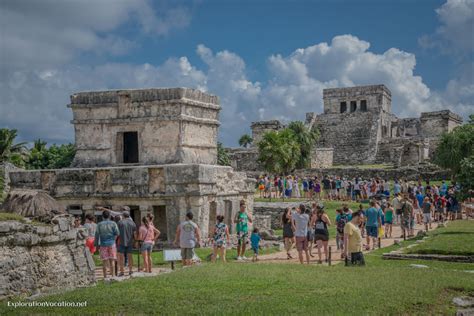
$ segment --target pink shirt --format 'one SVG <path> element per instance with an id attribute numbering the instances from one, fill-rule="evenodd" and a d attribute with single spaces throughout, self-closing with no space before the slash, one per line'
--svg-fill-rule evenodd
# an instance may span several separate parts
<path id="1" fill-rule="evenodd" d="M 146 243 L 154 243 L 154 232 L 153 225 L 149 225 L 148 230 L 145 225 L 141 225 L 139 229 L 139 239 L 144 241 Z"/>

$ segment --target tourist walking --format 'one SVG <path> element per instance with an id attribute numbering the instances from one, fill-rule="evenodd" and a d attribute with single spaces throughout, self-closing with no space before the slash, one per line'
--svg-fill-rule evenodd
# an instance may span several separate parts
<path id="1" fill-rule="evenodd" d="M 227 243 L 230 243 L 230 239 L 229 230 L 228 226 L 224 222 L 224 215 L 217 215 L 217 222 L 214 227 L 213 234 L 214 245 L 213 250 L 212 262 L 216 261 L 218 253 L 223 263 L 226 263 L 226 249 Z"/>
<path id="2" fill-rule="evenodd" d="M 318 206 L 314 222 L 311 226 L 315 226 L 314 237 L 315 242 L 316 240 L 318 251 L 318 263 L 322 264 L 321 248 L 324 248 L 325 262 L 328 262 L 328 246 L 329 234 L 328 227 L 331 223 L 329 218 L 325 212 L 323 207 Z"/>
<path id="3" fill-rule="evenodd" d="M 393 223 L 394 224 L 400 225 L 401 221 L 401 203 L 402 199 L 401 194 L 400 192 L 396 192 L 394 197 L 391 204 L 392 204 L 394 211 L 395 209 L 395 214 L 394 218 Z"/>
<path id="4" fill-rule="evenodd" d="M 182 261 L 183 266 L 191 266 L 194 255 L 194 248 L 200 244 L 201 237 L 199 228 L 197 224 L 193 222 L 193 213 L 190 211 L 188 211 L 185 216 L 185 220 L 178 225 L 175 236 L 175 245 L 179 245 L 181 249 L 181 253 Z"/>
<path id="5" fill-rule="evenodd" d="M 309 262 L 308 242 L 307 237 L 308 228 L 308 224 L 310 219 L 308 214 L 306 213 L 305 206 L 301 204 L 297 209 L 297 211 L 292 214 L 292 226 L 296 239 L 296 246 L 298 253 L 300 263 L 303 264 L 303 251 L 305 252 L 307 265 Z"/>
<path id="6" fill-rule="evenodd" d="M 294 243 L 294 233 L 292 227 L 292 218 L 291 209 L 288 207 L 284 212 L 282 216 L 282 225 L 284 242 L 284 246 L 287 253 L 287 259 L 292 259 L 290 252 Z"/>
<path id="7" fill-rule="evenodd" d="M 370 240 L 372 240 L 372 248 L 374 251 L 378 236 L 378 227 L 381 227 L 382 223 L 381 222 L 381 218 L 382 212 L 375 201 L 373 199 L 370 203 L 370 207 L 366 211 L 366 240 L 367 244 L 366 246 L 366 250 L 370 250 Z"/>
<path id="8" fill-rule="evenodd" d="M 251 246 L 252 249 L 254 254 L 252 260 L 253 262 L 258 261 L 259 247 L 260 242 L 261 238 L 259 234 L 259 232 L 258 228 L 254 228 L 250 238 Z"/>
<path id="9" fill-rule="evenodd" d="M 403 238 L 410 235 L 411 229 L 410 231 L 411 222 L 414 217 L 414 211 L 413 206 L 409 199 L 408 194 L 409 193 L 404 193 L 403 198 L 401 202 L 401 223 L 400 225 L 402 230 L 402 234 L 399 238 Z"/>
<path id="10" fill-rule="evenodd" d="M 351 214 L 348 214 L 341 209 L 337 209 L 336 212 L 337 213 L 336 218 L 336 245 L 338 250 L 341 250 L 341 259 L 345 258 L 344 257 L 344 230 L 345 226 L 350 220 L 349 215 Z"/>
<path id="11" fill-rule="evenodd" d="M 135 223 L 130 217 L 129 211 L 122 212 L 123 218 L 117 223 L 120 235 L 119 236 L 118 259 L 119 270 L 120 270 L 119 276 L 123 276 L 124 274 L 125 258 L 127 258 L 128 263 L 129 275 L 133 274 L 133 258 L 132 253 L 134 240 L 134 236 L 136 232 L 137 228 Z"/>
<path id="12" fill-rule="evenodd" d="M 151 255 L 155 239 L 154 229 L 148 219 L 146 215 L 142 219 L 142 224 L 139 229 L 139 235 L 138 239 L 142 242 L 140 252 L 143 258 L 144 264 L 144 272 L 152 273 L 152 262 Z M 132 263 L 129 261 L 129 265 Z"/>
<path id="13" fill-rule="evenodd" d="M 97 226 L 94 220 L 94 216 L 91 214 L 87 214 L 85 217 L 85 222 L 84 227 L 86 231 L 86 243 L 85 241 L 86 246 L 89 250 L 92 255 L 96 252 L 96 248 L 94 244 L 95 238 L 96 226 Z"/>
<path id="14" fill-rule="evenodd" d="M 385 223 L 385 237 L 391 238 L 392 236 L 392 230 L 394 211 L 392 205 L 389 203 L 387 203 L 387 208 L 386 206 L 384 215 Z"/>
<path id="15" fill-rule="evenodd" d="M 252 219 L 251 215 L 247 212 L 246 208 L 246 204 L 243 199 L 240 203 L 240 210 L 236 215 L 234 221 L 236 225 L 236 229 L 238 241 L 237 252 L 237 260 L 241 261 L 242 260 L 248 260 L 245 256 L 246 246 L 248 239 L 248 223 L 252 223 Z"/>
<path id="16" fill-rule="evenodd" d="M 108 278 L 107 277 L 107 269 L 110 269 L 110 274 L 113 278 L 115 275 L 115 261 L 117 260 L 116 237 L 119 236 L 119 230 L 117 224 L 113 221 L 109 220 L 111 215 L 109 210 L 104 210 L 102 213 L 103 220 L 97 224 L 96 229 L 94 245 L 99 248 L 100 258 L 102 261 L 104 279 Z"/>
<path id="17" fill-rule="evenodd" d="M 433 205 L 431 202 L 429 197 L 425 197 L 425 198 L 422 205 L 423 218 L 423 222 L 425 226 L 425 230 L 428 231 L 428 229 L 432 229 L 431 224 L 431 213 L 433 209 Z"/>
<path id="18" fill-rule="evenodd" d="M 362 251 L 362 238 L 360 228 L 359 230 L 360 221 L 363 215 L 360 211 L 358 211 L 354 213 L 353 212 L 351 221 L 347 223 L 344 229 L 344 247 L 346 262 L 346 266 L 349 258 L 352 265 L 365 265 L 364 257 Z"/>

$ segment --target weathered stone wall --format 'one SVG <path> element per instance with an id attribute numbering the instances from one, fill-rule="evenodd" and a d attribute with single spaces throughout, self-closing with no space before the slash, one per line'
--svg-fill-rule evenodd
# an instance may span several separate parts
<path id="1" fill-rule="evenodd" d="M 253 142 L 253 146 L 256 146 L 263 136 L 263 134 L 269 131 L 276 131 L 280 130 L 284 128 L 284 126 L 280 121 L 276 120 L 269 120 L 271 121 L 266 121 L 252 122 L 251 126 Z"/>
<path id="2" fill-rule="evenodd" d="M 185 213 L 189 210 L 193 211 L 196 221 L 205 235 L 215 220 L 216 214 L 222 214 L 226 209 L 229 221 L 238 209 L 240 200 L 245 200 L 251 210 L 253 199 L 255 180 L 248 179 L 245 173 L 234 172 L 231 167 L 203 165 L 172 164 L 168 165 L 107 167 L 99 168 L 78 168 L 51 170 L 21 171 L 11 173 L 12 187 L 17 188 L 42 189 L 47 191 L 62 205 L 69 211 L 73 205 L 79 214 L 88 213 L 99 215 L 94 211 L 99 206 L 105 206 L 119 209 L 125 205 L 135 209 L 132 214 L 135 221 L 139 224 L 142 217 L 148 212 L 158 212 L 164 208 L 166 213 L 161 215 L 166 218 L 164 223 L 158 223 L 170 241 L 174 238 L 176 227 L 180 221 L 184 219 Z M 216 211 L 212 214 L 211 208 L 211 203 L 217 203 Z"/>
<path id="3" fill-rule="evenodd" d="M 341 88 L 324 89 L 323 92 L 324 114 L 330 114 L 353 113 L 364 111 L 369 111 L 377 113 L 381 110 L 386 112 L 391 113 L 391 92 L 385 85 L 370 85 L 368 86 L 360 86 Z M 364 100 L 366 104 L 366 108 L 362 109 Z M 346 106 L 341 105 L 341 102 L 345 102 Z M 351 108 L 351 107 L 351 103 L 356 106 Z"/>
<path id="4" fill-rule="evenodd" d="M 21 170 L 21 169 L 10 163 L 6 162 L 1 164 L 0 165 L 0 177 L 4 180 L 0 180 L 4 184 L 0 184 L 3 186 L 0 190 L 0 198 L 2 193 L 8 193 L 8 192 L 10 188 L 10 179 L 9 172 L 11 172 L 17 170 Z"/>
<path id="5" fill-rule="evenodd" d="M 262 168 L 258 162 L 258 148 L 225 148 L 228 154 L 231 162 L 231 167 L 238 171 L 256 171 Z"/>
<path id="6" fill-rule="evenodd" d="M 0 300 L 10 297 L 22 295 L 28 296 L 48 292 L 87 286 L 95 283 L 95 266 L 91 254 L 85 247 L 84 232 L 71 227 L 73 219 L 68 217 L 58 219 L 58 224 L 52 225 L 46 225 L 6 221 L 0 222 Z"/>
<path id="7" fill-rule="evenodd" d="M 334 153 L 333 160 L 334 164 L 369 164 L 374 162 L 378 146 L 377 140 L 378 138 L 380 114 L 372 112 L 353 112 L 355 113 L 332 114 L 322 114 L 315 117 L 314 123 L 318 128 L 320 132 L 320 137 L 317 142 L 316 146 L 326 148 L 330 147 L 334 148 Z"/>
<path id="8" fill-rule="evenodd" d="M 75 129 L 75 143 L 77 152 L 73 163 L 75 167 L 109 166 L 123 163 L 123 132 L 136 132 L 138 136 L 138 164 L 194 163 L 217 164 L 217 129 L 219 125 L 218 114 L 220 107 L 218 97 L 206 94 L 198 90 L 183 88 L 166 89 L 120 90 L 115 91 L 85 92 L 72 95 L 70 107 L 73 112 L 73 122 Z"/>
<path id="9" fill-rule="evenodd" d="M 441 136 L 444 132 L 449 132 L 457 126 L 462 125 L 462 118 L 458 115 L 448 110 L 442 110 L 444 111 L 426 112 L 421 113 L 420 122 L 421 132 L 423 136 L 433 138 L 437 138 Z"/>
<path id="10" fill-rule="evenodd" d="M 281 220 L 282 216 L 287 207 L 297 207 L 302 203 L 300 202 L 254 202 L 254 214 L 257 216 L 270 216 L 271 222 L 271 229 L 275 230 L 276 229 L 282 229 Z M 304 203 L 307 207 L 311 207 L 311 203 Z"/>
<path id="11" fill-rule="evenodd" d="M 310 164 L 311 168 L 327 168 L 332 167 L 333 163 L 334 148 L 328 148 L 314 147 L 311 153 L 311 160 Z"/>
<path id="12" fill-rule="evenodd" d="M 260 233 L 270 231 L 272 228 L 272 216 L 268 215 L 254 214 L 252 226 L 254 228 L 258 228 Z"/>

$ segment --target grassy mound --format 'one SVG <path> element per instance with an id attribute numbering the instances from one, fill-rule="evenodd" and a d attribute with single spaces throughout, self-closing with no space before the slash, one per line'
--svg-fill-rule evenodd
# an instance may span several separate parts
<path id="1" fill-rule="evenodd" d="M 407 253 L 424 254 L 460 255 L 470 256 L 474 255 L 474 221 L 470 220 L 458 221 L 450 222 L 447 227 L 441 228 L 430 232 L 430 238 L 416 247 L 411 248 L 407 250 Z"/>

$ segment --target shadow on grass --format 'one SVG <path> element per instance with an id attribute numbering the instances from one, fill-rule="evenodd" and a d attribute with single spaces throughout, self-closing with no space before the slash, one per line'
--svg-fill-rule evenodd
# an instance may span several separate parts
<path id="1" fill-rule="evenodd" d="M 458 231 L 454 232 L 441 232 L 435 235 L 437 235 L 467 235 L 474 235 L 474 232 L 466 231 Z"/>

